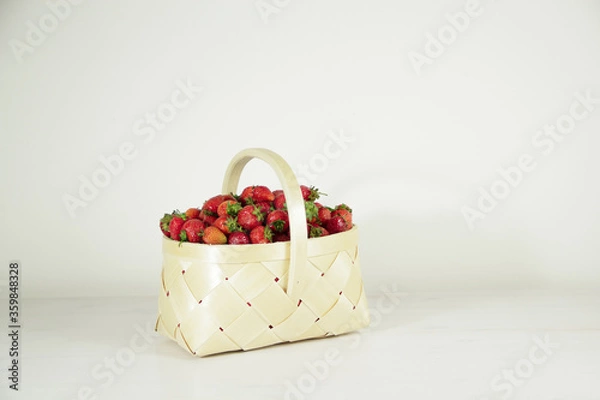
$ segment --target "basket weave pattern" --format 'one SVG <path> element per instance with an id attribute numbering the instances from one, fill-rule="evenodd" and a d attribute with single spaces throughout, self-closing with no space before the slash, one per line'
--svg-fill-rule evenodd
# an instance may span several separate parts
<path id="1" fill-rule="evenodd" d="M 205 355 L 226 351 L 247 350 L 279 343 L 344 333 L 364 326 L 368 318 L 367 305 L 360 272 L 358 250 L 356 246 L 336 252 L 309 257 L 310 273 L 314 277 L 301 301 L 295 303 L 286 295 L 287 269 L 290 260 L 274 260 L 246 263 L 213 263 L 179 256 L 168 251 L 174 246 L 165 238 L 164 264 L 162 276 L 163 284 L 159 299 L 161 313 L 157 321 L 157 331 L 175 340 L 192 354 Z"/>
<path id="2" fill-rule="evenodd" d="M 180 243 L 163 237 L 163 264 L 156 331 L 174 340 L 182 347 L 194 355 L 202 356 L 229 351 L 254 349 L 280 343 L 341 334 L 367 326 L 369 322 L 368 306 L 363 288 L 358 251 L 358 227 L 348 231 L 320 238 L 306 239 L 306 232 L 297 228 L 290 242 L 255 245 L 230 245 L 214 246 L 191 243 Z M 296 185 L 294 176 L 286 191 L 291 225 L 305 227 L 304 207 L 299 193 L 290 193 L 289 187 Z M 237 183 L 238 177 L 228 171 L 224 193 Z M 295 289 L 290 290 L 290 283 L 296 284 Z M 287 174 L 284 186 L 291 179 Z"/>

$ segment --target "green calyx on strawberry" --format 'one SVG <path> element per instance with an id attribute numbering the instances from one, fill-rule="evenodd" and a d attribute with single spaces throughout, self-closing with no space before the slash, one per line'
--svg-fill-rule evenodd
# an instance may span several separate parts
<path id="1" fill-rule="evenodd" d="M 306 201 L 314 201 L 320 198 L 321 195 L 328 195 L 325 193 L 319 192 L 319 189 L 313 186 L 309 187 L 305 185 L 301 185 L 300 187 L 303 199 Z"/>
<path id="2" fill-rule="evenodd" d="M 259 202 L 254 205 L 261 211 L 259 212 L 263 214 L 263 216 L 264 216 L 268 215 L 270 212 L 274 210 L 270 202 Z"/>
<path id="3" fill-rule="evenodd" d="M 307 233 L 309 238 L 312 238 L 326 236 L 330 233 L 323 227 L 318 225 L 311 224 L 307 224 Z"/>
<path id="4" fill-rule="evenodd" d="M 174 240 L 180 240 L 180 236 L 181 230 L 184 224 L 187 217 L 183 214 L 179 213 L 180 212 L 175 210 L 169 223 L 169 228 L 168 230 L 170 234 L 170 238 Z"/>
<path id="5" fill-rule="evenodd" d="M 238 202 L 241 202 L 242 201 L 241 196 L 236 194 L 232 192 L 229 193 L 229 194 L 233 199 L 234 200 Z"/>
<path id="6" fill-rule="evenodd" d="M 264 218 L 264 212 L 259 206 L 255 205 L 252 205 L 253 209 L 252 214 L 255 215 L 258 221 L 262 221 Z"/>
<path id="7" fill-rule="evenodd" d="M 237 218 L 233 217 L 228 217 L 226 223 L 227 228 L 230 233 L 239 232 L 243 232 L 242 228 L 237 221 Z"/>
<path id="8" fill-rule="evenodd" d="M 218 214 L 219 213 L 208 210 L 202 210 L 201 213 L 202 215 L 207 216 L 218 217 Z"/>
<path id="9" fill-rule="evenodd" d="M 228 234 L 238 231 L 242 231 L 242 229 L 237 222 L 236 218 L 229 216 L 225 215 L 216 219 L 212 226 L 215 226 L 223 232 L 223 233 Z"/>
<path id="10" fill-rule="evenodd" d="M 239 197 L 240 197 L 242 203 L 247 205 L 252 203 L 253 205 L 254 201 L 252 197 L 254 190 L 254 186 L 249 186 L 245 188 L 244 188 L 241 193 Z"/>
<path id="11" fill-rule="evenodd" d="M 234 200 L 233 196 L 229 195 L 220 194 L 209 199 L 203 204 L 202 209 L 203 214 L 210 216 L 218 216 L 218 208 L 221 203 L 226 200 Z"/>
<path id="12" fill-rule="evenodd" d="M 172 220 L 173 216 L 173 214 L 169 214 L 165 213 L 163 217 L 160 220 L 160 228 L 163 233 L 166 237 L 170 237 L 169 228 L 170 221 Z"/>
<path id="13" fill-rule="evenodd" d="M 337 210 L 342 209 L 346 210 L 350 213 L 352 213 L 352 209 L 347 205 L 343 203 L 341 203 L 334 208 Z"/>
<path id="14" fill-rule="evenodd" d="M 278 233 L 284 233 L 289 231 L 289 217 L 287 212 L 282 210 L 273 210 L 268 214 L 266 218 L 265 223 L 273 232 Z"/>
<path id="15" fill-rule="evenodd" d="M 218 206 L 217 210 L 217 214 L 219 217 L 226 216 L 236 216 L 240 209 L 241 211 L 242 206 L 238 201 L 234 200 L 225 200 Z"/>
<path id="16" fill-rule="evenodd" d="M 238 218 L 237 222 L 243 229 L 247 230 L 251 230 L 256 227 L 259 226 L 264 219 L 264 215 L 258 206 L 254 205 L 247 205 L 242 208 L 238 213 Z"/>
<path id="17" fill-rule="evenodd" d="M 273 242 L 273 234 L 270 228 L 260 225 L 251 230 L 249 236 L 252 244 L 265 244 Z"/>
<path id="18" fill-rule="evenodd" d="M 238 202 L 234 202 L 232 203 L 228 203 L 226 210 L 227 215 L 234 217 L 237 216 L 237 215 L 242 208 L 242 205 Z"/>
<path id="19" fill-rule="evenodd" d="M 318 222 L 319 209 L 318 208 L 313 201 L 305 201 L 305 203 L 306 221 L 310 223 L 315 224 Z"/>

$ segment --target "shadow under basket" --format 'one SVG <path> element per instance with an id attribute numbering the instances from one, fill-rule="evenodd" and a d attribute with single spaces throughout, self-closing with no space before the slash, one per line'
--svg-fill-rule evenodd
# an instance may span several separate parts
<path id="1" fill-rule="evenodd" d="M 182 243 L 163 237 L 163 261 L 156 327 L 157 332 L 172 339 L 193 355 L 202 356 L 232 351 L 253 349 L 281 343 L 337 335 L 369 326 L 368 306 L 361 275 L 358 248 L 358 226 L 347 231 L 318 238 L 307 239 L 305 209 L 298 183 L 288 164 L 277 154 L 265 149 L 246 149 L 233 158 L 225 175 L 223 193 L 235 192 L 242 169 L 252 158 L 259 158 L 271 165 L 277 174 L 286 196 L 290 221 L 290 241 L 266 244 L 232 245 L 210 245 L 198 243 Z"/>

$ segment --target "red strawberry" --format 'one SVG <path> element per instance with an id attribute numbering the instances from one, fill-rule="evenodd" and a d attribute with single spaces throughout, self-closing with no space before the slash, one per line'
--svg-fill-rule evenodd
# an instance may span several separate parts
<path id="1" fill-rule="evenodd" d="M 327 221 L 326 225 L 325 225 L 328 232 L 332 234 L 336 233 L 343 232 L 351 228 L 351 227 L 344 218 L 338 215 L 334 216 L 332 216 L 330 220 Z"/>
<path id="2" fill-rule="evenodd" d="M 289 234 L 285 233 L 275 233 L 273 236 L 273 242 L 283 242 L 291 240 Z"/>
<path id="3" fill-rule="evenodd" d="M 216 220 L 217 218 L 217 216 L 209 215 L 204 213 L 204 211 L 201 211 L 199 218 L 201 220 L 208 226 L 212 225 Z"/>
<path id="4" fill-rule="evenodd" d="M 325 224 L 331 217 L 331 212 L 328 208 L 324 207 L 322 207 L 318 209 L 318 220 L 319 220 L 321 224 Z"/>
<path id="5" fill-rule="evenodd" d="M 268 214 L 266 218 L 265 223 L 273 232 L 278 233 L 286 233 L 289 229 L 289 217 L 287 212 L 282 210 L 274 210 Z"/>
<path id="6" fill-rule="evenodd" d="M 239 226 L 234 218 L 229 216 L 223 216 L 216 219 L 213 225 L 220 229 L 222 232 L 228 234 L 237 231 L 241 231 L 241 227 Z"/>
<path id="7" fill-rule="evenodd" d="M 240 210 L 238 214 L 238 223 L 243 229 L 247 230 L 251 230 L 256 227 L 259 226 L 264 219 L 264 215 L 261 211 L 260 208 L 254 205 L 247 205 Z"/>
<path id="8" fill-rule="evenodd" d="M 174 240 L 180 240 L 180 233 L 183 226 L 185 222 L 185 214 L 174 213 L 172 218 L 169 224 L 169 226 L 170 238 Z"/>
<path id="9" fill-rule="evenodd" d="M 273 193 L 274 197 L 276 197 L 283 194 L 284 193 L 283 190 L 277 189 L 279 190 L 274 190 Z"/>
<path id="10" fill-rule="evenodd" d="M 185 214 L 188 219 L 199 219 L 200 209 L 193 207 L 194 208 L 189 208 L 185 213 Z"/>
<path id="11" fill-rule="evenodd" d="M 325 193 L 321 193 L 318 189 L 313 186 L 309 187 L 305 185 L 301 185 L 300 187 L 303 198 L 306 201 L 313 201 L 317 199 L 322 195 L 326 195 Z"/>
<path id="12" fill-rule="evenodd" d="M 217 209 L 217 213 L 219 217 L 226 216 L 236 216 L 239 211 L 242 207 L 240 203 L 234 200 L 226 200 L 220 204 Z"/>
<path id="13" fill-rule="evenodd" d="M 201 220 L 197 219 L 190 219 L 185 222 L 182 227 L 180 234 L 180 240 L 195 243 L 199 243 L 205 226 Z"/>
<path id="14" fill-rule="evenodd" d="M 254 186 L 249 186 L 244 188 L 239 196 L 242 203 L 247 205 L 252 203 L 253 202 L 252 197 L 254 189 Z"/>
<path id="15" fill-rule="evenodd" d="M 228 242 L 229 244 L 238 245 L 246 244 L 250 244 L 250 240 L 247 234 L 246 233 L 237 231 L 238 232 L 233 232 L 229 235 Z"/>
<path id="16" fill-rule="evenodd" d="M 253 198 L 254 202 L 258 203 L 259 202 L 272 202 L 274 199 L 274 195 L 268 187 L 264 186 L 256 186 L 254 189 Z"/>
<path id="17" fill-rule="evenodd" d="M 222 216 L 224 217 L 218 217 L 212 225 L 216 227 L 224 233 L 228 234 L 229 233 L 230 233 L 227 226 L 227 216 Z"/>
<path id="18" fill-rule="evenodd" d="M 173 214 L 167 214 L 165 213 L 163 217 L 160 220 L 160 228 L 162 232 L 166 237 L 170 237 L 169 229 L 169 225 L 173 217 Z"/>
<path id="19" fill-rule="evenodd" d="M 309 238 L 312 238 L 325 236 L 329 234 L 329 233 L 326 229 L 321 226 L 317 225 L 308 224 L 307 227 L 307 234 Z"/>
<path id="20" fill-rule="evenodd" d="M 270 203 L 268 202 L 260 202 L 256 203 L 256 205 L 260 210 L 261 213 L 265 216 L 272 211 L 272 208 Z"/>
<path id="21" fill-rule="evenodd" d="M 250 239 L 251 243 L 256 244 L 264 244 L 272 242 L 272 231 L 267 227 L 260 225 L 250 230 Z"/>
<path id="22" fill-rule="evenodd" d="M 344 209 L 350 212 L 351 213 L 352 213 L 352 209 L 347 205 L 343 203 L 340 204 L 335 207 L 335 209 Z"/>
<path id="23" fill-rule="evenodd" d="M 274 208 L 280 210 L 284 210 L 286 207 L 286 200 L 285 196 L 282 191 L 282 193 L 275 196 L 273 203 Z"/>
<path id="24" fill-rule="evenodd" d="M 210 226 L 204 229 L 202 238 L 203 242 L 207 244 L 223 244 L 227 243 L 227 238 L 225 234 L 215 226 Z"/>
<path id="25" fill-rule="evenodd" d="M 209 199 L 203 204 L 202 208 L 202 212 L 207 215 L 212 216 L 217 216 L 218 207 L 223 201 L 228 200 L 234 200 L 233 195 L 228 195 L 220 194 Z"/>
<path id="26" fill-rule="evenodd" d="M 264 186 L 249 186 L 244 188 L 240 196 L 244 203 L 249 204 L 261 202 L 272 202 L 274 199 L 274 195 L 268 187 Z"/>
<path id="27" fill-rule="evenodd" d="M 352 218 L 352 211 L 348 206 L 344 204 L 340 204 L 331 212 L 331 216 L 341 216 L 347 223 L 349 227 L 353 227 Z"/>

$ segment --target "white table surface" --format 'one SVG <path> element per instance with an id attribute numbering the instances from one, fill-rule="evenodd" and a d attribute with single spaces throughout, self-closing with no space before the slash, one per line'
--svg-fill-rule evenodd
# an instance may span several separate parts
<path id="1" fill-rule="evenodd" d="M 204 358 L 192 357 L 172 342 L 153 332 L 157 304 L 155 298 L 112 298 L 29 300 L 24 302 L 22 312 L 23 323 L 20 392 L 7 391 L 8 337 L 0 341 L 3 376 L 0 398 L 39 399 L 262 399 L 327 399 L 332 400 L 374 398 L 395 399 L 490 399 L 600 400 L 600 293 L 584 292 L 555 293 L 528 291 L 485 293 L 401 293 L 390 287 L 370 296 L 372 327 L 357 334 L 276 346 L 244 353 L 239 352 Z M 553 345 L 545 351 L 536 343 L 548 339 Z M 501 375 L 516 370 L 513 384 Z M 291 395 L 286 382 L 294 383 L 297 391 Z M 322 367 L 317 373 L 310 374 L 311 364 Z M 116 360 L 113 371 L 109 367 L 111 359 Z M 333 357 L 333 366 L 324 360 Z"/>

